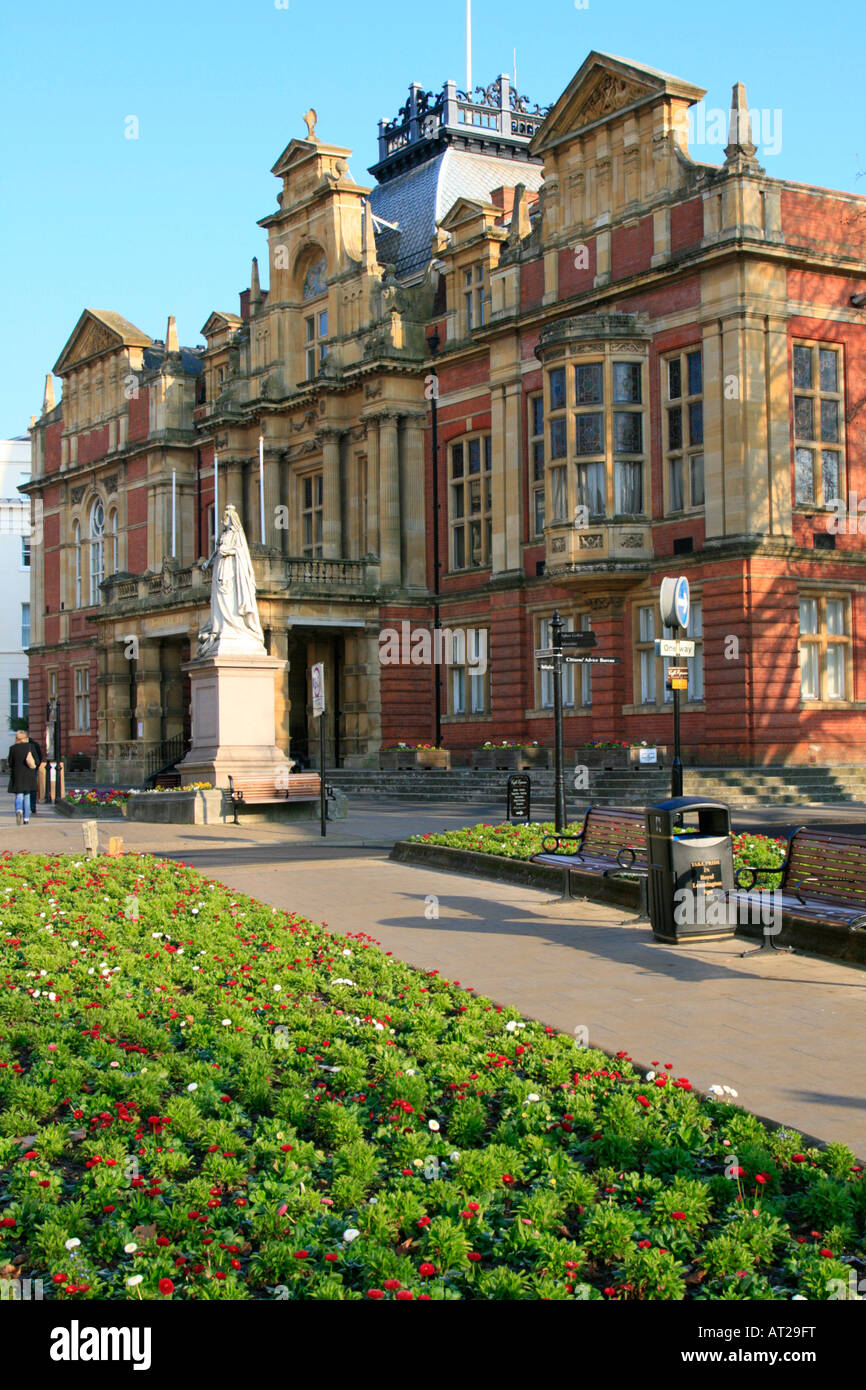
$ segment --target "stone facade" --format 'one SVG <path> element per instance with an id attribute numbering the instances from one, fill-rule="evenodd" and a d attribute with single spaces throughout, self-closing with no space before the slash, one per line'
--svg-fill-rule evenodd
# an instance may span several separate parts
<path id="1" fill-rule="evenodd" d="M 866 199 L 768 178 L 747 133 L 744 90 L 736 86 L 724 165 L 696 164 L 687 153 L 687 118 L 703 90 L 652 70 L 593 52 L 549 111 L 532 110 L 502 79 L 470 97 L 449 83 L 437 97 L 414 86 L 397 119 L 381 125 L 375 189 L 353 183 L 346 149 L 309 137 L 292 141 L 274 165 L 278 209 L 259 223 L 268 235 L 269 289 L 261 289 L 257 262 L 237 314 L 213 311 L 203 328 L 206 348 L 179 348 L 173 322 L 158 343 L 116 314 L 85 310 L 55 368 L 65 388 L 34 425 L 31 494 L 42 500 L 44 541 L 33 564 L 31 706 L 59 694 L 70 751 L 91 754 L 99 780 L 136 782 L 189 738 L 186 664 L 209 599 L 200 564 L 212 549 L 215 457 L 219 504 L 235 503 L 250 542 L 268 651 L 282 665 L 275 684 L 278 746 L 303 762 L 318 754 L 306 672 L 319 659 L 327 670 L 326 754 L 333 763 L 371 765 L 381 744 L 435 739 L 434 682 L 440 680 L 441 742 L 466 751 L 491 738 L 551 742 L 550 692 L 533 658 L 553 609 L 598 633 L 598 651 L 621 660 L 573 676 L 564 742 L 574 747 L 591 738 L 668 743 L 671 720 L 661 661 L 653 658 L 659 578 L 681 571 L 692 583 L 697 648 L 682 734 L 693 761 L 866 761 L 863 675 L 866 557 L 856 521 L 833 529 L 839 500 L 866 490 L 862 467 L 866 394 L 864 309 L 851 301 L 866 288 Z M 436 604 L 444 627 L 482 630 L 489 636 L 487 670 L 378 662 L 381 628 L 432 625 Z M 439 451 L 433 460 L 431 397 L 436 396 Z M 264 464 L 264 533 L 259 498 L 259 440 Z"/>

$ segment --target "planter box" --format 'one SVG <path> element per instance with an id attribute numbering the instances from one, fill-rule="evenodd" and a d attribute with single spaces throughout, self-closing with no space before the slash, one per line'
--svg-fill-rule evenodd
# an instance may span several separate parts
<path id="1" fill-rule="evenodd" d="M 379 751 L 379 769 L 387 771 L 422 770 L 431 768 L 449 770 L 451 766 L 451 755 L 448 749 L 388 749 Z"/>
<path id="2" fill-rule="evenodd" d="M 550 751 L 546 748 L 528 748 L 508 748 L 474 749 L 471 755 L 471 765 L 473 769 L 488 769 L 508 771 L 521 771 L 536 768 L 548 768 L 550 764 Z"/>
<path id="3" fill-rule="evenodd" d="M 590 769 L 603 770 L 627 769 L 630 765 L 629 748 L 582 748 L 578 747 L 573 750 L 573 757 L 575 765 L 583 766 Z"/>
<path id="4" fill-rule="evenodd" d="M 119 820 L 125 818 L 128 803 L 98 804 L 77 804 L 63 801 L 50 804 L 62 815 L 83 820 L 93 819 L 98 820 Z M 40 810 L 43 804 L 47 807 L 48 803 L 38 803 Z"/>

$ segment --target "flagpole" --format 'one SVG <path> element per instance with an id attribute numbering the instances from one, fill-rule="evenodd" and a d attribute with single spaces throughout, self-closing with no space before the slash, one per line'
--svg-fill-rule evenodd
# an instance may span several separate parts
<path id="1" fill-rule="evenodd" d="M 467 98 L 471 99 L 472 92 L 471 85 L 471 69 L 472 63 L 471 40 L 471 0 L 466 0 L 466 86 Z"/>
<path id="2" fill-rule="evenodd" d="M 259 481 L 260 503 L 260 538 L 263 546 L 265 543 L 265 514 L 264 491 L 264 465 L 263 438 L 260 434 L 259 439 Z"/>
<path id="3" fill-rule="evenodd" d="M 217 543 L 219 534 L 219 511 L 218 488 L 218 463 L 216 450 L 214 450 L 214 471 L 213 475 L 214 489 L 214 547 Z"/>

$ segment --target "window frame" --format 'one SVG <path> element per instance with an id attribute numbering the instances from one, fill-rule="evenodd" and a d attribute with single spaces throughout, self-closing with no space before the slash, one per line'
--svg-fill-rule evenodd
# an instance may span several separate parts
<path id="1" fill-rule="evenodd" d="M 827 591 L 806 587 L 798 591 L 798 663 L 800 671 L 800 706 L 837 708 L 853 703 L 853 651 L 851 594 L 833 589 Z M 842 648 L 844 655 L 844 695 L 835 697 L 828 694 L 829 676 L 827 657 L 830 647 Z M 806 647 L 816 650 L 818 678 L 818 694 L 814 696 L 804 694 L 803 687 L 804 666 L 803 658 Z M 828 602 L 841 602 L 844 632 L 836 634 L 828 632 L 826 622 L 826 606 Z M 815 633 L 804 633 L 802 629 L 802 606 L 805 601 L 815 601 L 817 612 L 817 629 Z"/>
<path id="2" fill-rule="evenodd" d="M 89 665 L 78 665 L 73 667 L 73 683 L 74 733 L 80 733 L 89 732 L 91 727 L 91 712 L 90 669 Z M 86 714 L 86 723 L 82 720 Z"/>
<path id="3" fill-rule="evenodd" d="M 546 522 L 547 480 L 546 475 L 546 427 L 543 390 L 530 393 L 527 399 L 527 440 L 530 537 L 543 538 Z M 539 434 L 535 429 L 535 411 L 540 404 L 541 429 Z M 537 525 L 540 501 L 541 527 Z M 537 467 L 540 459 L 540 475 Z"/>
<path id="4" fill-rule="evenodd" d="M 660 377 L 663 456 L 663 491 L 665 516 L 704 512 L 706 503 L 704 393 L 704 371 L 702 343 L 686 345 L 676 351 L 662 355 Z M 689 359 L 697 356 L 700 362 L 701 388 L 699 392 L 691 392 L 690 385 Z M 681 506 L 673 507 L 672 472 L 677 464 L 680 470 Z M 680 444 L 671 445 L 671 414 L 676 410 L 680 412 Z M 701 500 L 696 502 L 695 497 L 693 466 L 699 458 L 701 462 Z M 680 394 L 675 397 L 671 395 L 671 366 L 678 362 L 680 378 Z M 692 408 L 700 406 L 700 441 L 692 441 Z"/>
<path id="5" fill-rule="evenodd" d="M 490 667 L 489 663 L 490 637 L 489 627 L 479 627 L 471 623 L 464 630 L 466 634 L 466 661 L 448 664 L 447 693 L 447 712 L 451 720 L 468 722 L 489 718 L 491 711 Z M 470 645 L 474 656 L 478 657 L 477 634 L 483 630 L 485 634 L 486 650 L 488 657 L 485 672 L 471 674 L 474 663 L 469 663 Z M 462 708 L 458 708 L 457 687 L 462 683 Z M 480 689 L 481 708 L 477 708 L 476 697 Z"/>
<path id="6" fill-rule="evenodd" d="M 677 658 L 655 656 L 655 641 L 661 638 L 673 639 L 676 635 L 673 628 L 664 627 L 660 634 L 661 618 L 657 600 L 650 602 L 648 598 L 637 598 L 632 605 L 633 663 L 633 711 L 651 709 L 664 710 L 673 703 L 673 692 L 666 688 L 667 667 L 677 663 Z M 689 625 L 683 634 L 695 642 L 695 656 L 686 659 L 689 675 L 687 691 L 681 695 L 681 706 L 701 708 L 705 702 L 704 612 L 702 592 L 692 590 Z M 654 690 L 652 700 L 643 700 L 644 672 L 651 669 Z M 650 612 L 653 621 L 652 636 L 642 637 L 641 611 Z M 700 619 L 700 632 L 695 630 L 698 615 Z"/>
<path id="7" fill-rule="evenodd" d="M 323 468 L 319 467 L 300 474 L 298 478 L 299 492 L 299 552 L 302 557 L 310 559 L 319 559 L 323 557 Z M 306 490 L 308 482 L 311 486 L 311 501 L 308 507 L 306 500 Z M 310 541 L 306 539 L 309 523 Z"/>
<path id="8" fill-rule="evenodd" d="M 545 364 L 544 383 L 548 492 L 545 509 L 551 525 L 578 519 L 580 506 L 587 506 L 589 525 L 624 519 L 633 523 L 650 520 L 650 418 L 648 388 L 649 380 L 647 355 L 639 352 L 607 352 L 602 345 L 585 355 L 560 357 Z M 621 478 L 620 468 L 630 468 L 639 467 L 640 510 L 622 511 L 616 509 L 621 487 L 628 486 Z M 617 449 L 617 421 L 620 416 L 638 416 L 640 434 L 640 450 Z M 615 399 L 616 367 L 638 368 L 639 400 Z M 600 367 L 601 398 L 578 400 L 578 372 Z M 597 415 L 601 420 L 600 448 L 578 452 L 583 421 Z M 604 511 L 595 510 L 588 499 L 587 474 L 581 477 L 582 470 L 593 470 L 592 501 L 599 500 L 597 469 L 601 469 Z M 562 399 L 555 399 L 554 379 L 559 371 L 565 375 Z M 561 516 L 553 504 L 564 491 L 565 516 Z M 563 475 L 553 476 L 564 468 L 564 490 Z"/>
<path id="9" fill-rule="evenodd" d="M 847 454 L 845 392 L 845 365 L 844 344 L 831 340 L 792 338 L 790 372 L 793 506 L 797 509 L 830 510 L 833 499 L 824 499 L 823 472 L 823 456 L 827 453 L 837 454 L 837 503 L 847 498 Z M 820 354 L 823 350 L 835 354 L 837 390 L 823 391 L 820 382 Z M 822 440 L 822 404 L 825 400 L 837 403 L 838 440 Z M 798 456 L 800 452 L 811 454 L 811 472 L 812 498 L 799 497 Z M 809 350 L 811 363 L 811 387 L 795 386 L 796 357 L 797 348 Z M 797 399 L 811 400 L 812 436 L 808 438 L 797 434 Z"/>
<path id="10" fill-rule="evenodd" d="M 478 572 L 492 567 L 492 436 L 489 430 L 473 432 L 447 440 L 448 534 L 448 561 L 450 574 Z M 481 562 L 473 565 L 471 544 L 472 528 L 476 524 L 480 527 L 481 551 Z M 471 446 L 478 442 L 481 467 L 476 473 L 469 470 L 469 455 Z M 471 511 L 472 480 L 479 480 L 481 505 L 479 512 Z M 455 478 L 455 451 L 461 449 L 461 474 Z M 460 547 L 455 543 L 458 532 L 462 537 L 462 564 L 457 564 L 457 557 Z M 461 511 L 457 514 L 455 500 L 459 488 L 461 495 Z"/>

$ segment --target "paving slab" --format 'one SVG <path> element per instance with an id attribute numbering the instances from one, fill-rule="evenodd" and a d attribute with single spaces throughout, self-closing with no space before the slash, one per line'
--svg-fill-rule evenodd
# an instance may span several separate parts
<path id="1" fill-rule="evenodd" d="M 199 827 L 100 822 L 100 842 L 106 846 L 109 834 L 122 835 L 126 849 L 184 860 L 231 887 L 343 931 L 367 931 L 404 960 L 442 973 L 569 1033 L 585 1025 L 591 1041 L 612 1050 L 625 1049 L 639 1062 L 672 1062 L 674 1072 L 704 1089 L 715 1082 L 733 1086 L 743 1106 L 812 1135 L 847 1142 L 860 1156 L 866 1155 L 866 1089 L 863 1084 L 866 1049 L 866 969 L 803 955 L 740 958 L 741 942 L 729 938 L 680 947 L 655 942 L 648 926 L 621 908 L 586 901 L 562 902 L 545 891 L 389 861 L 376 839 L 392 824 L 393 838 L 411 832 L 406 822 L 433 828 L 434 817 L 426 806 L 414 813 L 403 804 L 396 824 L 384 810 L 341 823 L 322 842 L 317 827 Z M 0 806 L 0 849 L 79 853 L 83 843 L 80 823 L 44 811 L 27 827 L 16 828 L 10 807 Z M 430 895 L 438 900 L 438 920 L 424 916 Z"/>

